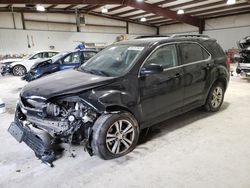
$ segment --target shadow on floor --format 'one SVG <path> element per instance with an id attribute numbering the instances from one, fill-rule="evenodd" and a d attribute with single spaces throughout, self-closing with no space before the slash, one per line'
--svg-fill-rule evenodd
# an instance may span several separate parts
<path id="1" fill-rule="evenodd" d="M 225 110 L 229 107 L 230 103 L 228 102 L 224 102 L 219 112 L 217 112 L 213 113 L 204 111 L 203 108 L 199 108 L 186 113 L 175 117 L 160 123 L 153 126 L 148 129 L 146 129 L 142 130 L 138 143 L 138 145 L 143 144 L 157 137 L 165 135 L 171 132 L 181 128 L 187 126 L 192 123 L 201 119 L 203 119 L 212 116 Z"/>

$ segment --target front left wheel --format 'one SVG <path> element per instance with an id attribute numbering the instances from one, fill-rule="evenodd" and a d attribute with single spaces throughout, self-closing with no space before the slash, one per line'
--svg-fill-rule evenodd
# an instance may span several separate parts
<path id="1" fill-rule="evenodd" d="M 17 65 L 15 66 L 14 66 L 12 71 L 14 76 L 24 76 L 25 75 L 27 71 L 25 67 L 21 65 Z"/>
<path id="2" fill-rule="evenodd" d="M 106 160 L 120 157 L 132 151 L 136 146 L 139 136 L 139 127 L 137 122 L 133 115 L 127 112 L 116 114 L 105 114 L 100 116 L 96 121 L 93 127 L 93 133 L 91 145 L 92 145 L 93 153 Z"/>

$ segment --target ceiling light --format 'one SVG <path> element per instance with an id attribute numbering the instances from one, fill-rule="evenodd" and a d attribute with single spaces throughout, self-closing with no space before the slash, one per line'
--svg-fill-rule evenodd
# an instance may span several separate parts
<path id="1" fill-rule="evenodd" d="M 227 4 L 230 5 L 232 5 L 236 3 L 236 0 L 227 0 Z"/>
<path id="2" fill-rule="evenodd" d="M 184 14 L 184 10 L 183 9 L 179 9 L 177 12 L 177 14 Z"/>
<path id="3" fill-rule="evenodd" d="M 144 17 L 143 17 L 139 20 L 142 22 L 146 22 L 148 20 Z"/>
<path id="4" fill-rule="evenodd" d="M 108 9 L 105 7 L 103 7 L 101 11 L 103 13 L 108 13 Z"/>
<path id="5" fill-rule="evenodd" d="M 41 5 L 36 5 L 36 10 L 39 11 L 45 11 L 45 7 Z"/>
<path id="6" fill-rule="evenodd" d="M 135 0 L 138 2 L 143 2 L 145 0 Z"/>

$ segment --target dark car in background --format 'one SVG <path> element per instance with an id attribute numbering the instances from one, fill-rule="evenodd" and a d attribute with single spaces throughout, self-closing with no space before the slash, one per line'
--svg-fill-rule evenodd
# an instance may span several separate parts
<path id="1" fill-rule="evenodd" d="M 82 50 L 77 50 L 70 52 L 62 52 L 53 57 L 52 58 L 38 61 L 32 66 L 30 70 L 22 79 L 26 80 L 27 81 L 31 81 L 55 72 L 67 69 L 74 68 L 78 67 L 98 53 L 96 50 L 91 50 L 86 49 Z"/>
<path id="2" fill-rule="evenodd" d="M 112 159 L 125 155 L 135 148 L 139 137 L 140 131 L 165 120 L 202 106 L 209 112 L 215 112 L 219 110 L 222 104 L 229 79 L 229 73 L 225 53 L 215 40 L 203 35 L 176 35 L 169 37 L 151 37 L 117 43 L 106 48 L 77 69 L 68 70 L 56 73 L 34 81 L 28 84 L 22 89 L 16 110 L 15 121 L 10 124 L 9 131 L 19 142 L 25 142 L 42 161 L 51 163 L 55 158 L 55 152 L 48 147 L 36 132 L 39 128 L 52 136 L 53 141 L 82 144 L 90 154 L 97 155 L 104 159 Z"/>
<path id="3" fill-rule="evenodd" d="M 237 43 L 238 45 L 239 51 L 240 49 L 239 54 L 237 54 L 235 55 L 235 59 L 238 63 L 238 65 L 236 69 L 237 74 L 241 74 L 243 78 L 247 78 L 250 79 L 250 36 L 244 38 Z"/>

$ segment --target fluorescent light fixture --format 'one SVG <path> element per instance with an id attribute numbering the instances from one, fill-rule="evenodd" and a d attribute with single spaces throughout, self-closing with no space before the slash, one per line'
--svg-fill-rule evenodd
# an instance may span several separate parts
<path id="1" fill-rule="evenodd" d="M 143 2 L 145 0 L 135 0 L 138 2 Z"/>
<path id="2" fill-rule="evenodd" d="M 108 9 L 105 7 L 103 7 L 101 11 L 103 13 L 108 13 Z"/>
<path id="3" fill-rule="evenodd" d="M 236 0 L 227 0 L 227 4 L 230 5 L 232 5 L 236 3 Z"/>
<path id="4" fill-rule="evenodd" d="M 179 9 L 177 12 L 177 14 L 184 14 L 184 10 L 183 9 Z"/>
<path id="5" fill-rule="evenodd" d="M 45 11 L 45 7 L 41 5 L 36 5 L 36 10 L 39 11 Z"/>
<path id="6" fill-rule="evenodd" d="M 148 20 L 144 17 L 143 17 L 139 20 L 142 22 L 146 22 Z"/>

